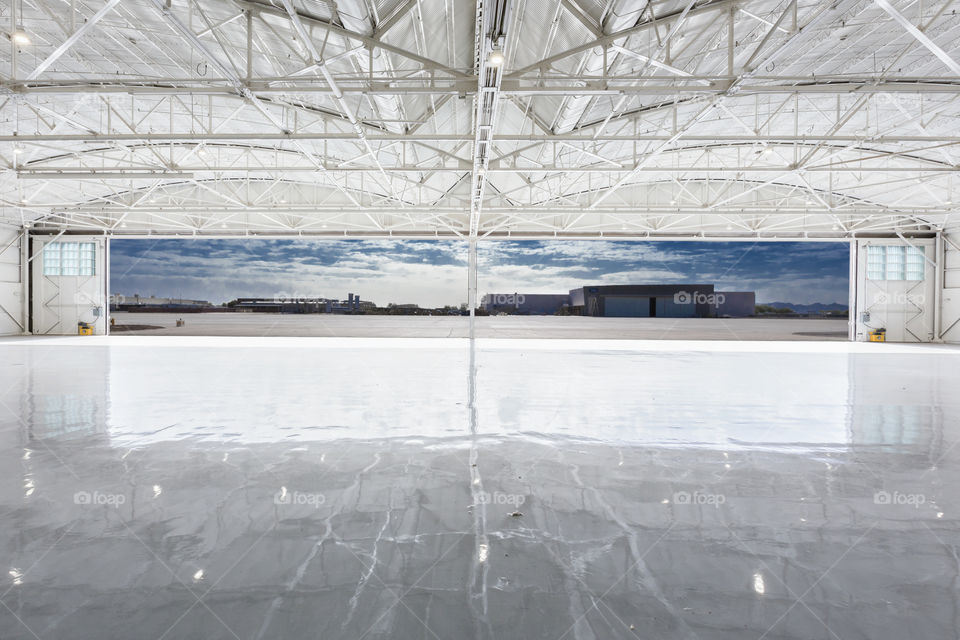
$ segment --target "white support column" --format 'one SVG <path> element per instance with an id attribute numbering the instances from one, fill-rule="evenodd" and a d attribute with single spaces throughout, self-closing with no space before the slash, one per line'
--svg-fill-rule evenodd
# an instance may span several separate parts
<path id="1" fill-rule="evenodd" d="M 111 299 L 110 286 L 110 236 L 105 234 L 103 242 L 103 255 L 104 293 L 103 297 L 104 303 L 103 309 L 104 321 L 104 335 L 110 335 L 111 331 L 110 306 Z"/>
<path id="2" fill-rule="evenodd" d="M 849 244 L 849 287 L 848 310 L 848 341 L 857 341 L 857 326 L 858 320 L 857 316 L 858 312 L 857 305 L 857 289 L 859 285 L 857 276 L 858 270 L 858 244 L 856 240 L 851 240 Z"/>
<path id="3" fill-rule="evenodd" d="M 21 304 L 21 314 L 22 334 L 27 335 L 31 334 L 30 323 L 30 304 L 31 278 L 29 264 L 30 240 L 29 229 L 25 227 L 22 232 L 21 245 L 21 256 L 20 260 L 22 291 Z"/>
<path id="4" fill-rule="evenodd" d="M 470 333 L 473 338 L 473 320 L 477 303 L 477 286 L 478 282 L 477 271 L 478 267 L 477 256 L 477 238 L 471 236 L 468 241 L 468 304 L 471 321 Z"/>
<path id="5" fill-rule="evenodd" d="M 942 231 L 939 236 L 942 250 L 941 259 L 941 278 L 937 301 L 940 320 L 939 332 L 937 336 L 940 341 L 952 344 L 960 344 L 960 228 L 956 228 Z"/>
<path id="6" fill-rule="evenodd" d="M 939 343 L 943 342 L 942 332 L 943 310 L 944 264 L 944 249 L 943 232 L 937 232 L 934 254 L 935 268 L 935 275 L 934 296 L 933 341 Z"/>

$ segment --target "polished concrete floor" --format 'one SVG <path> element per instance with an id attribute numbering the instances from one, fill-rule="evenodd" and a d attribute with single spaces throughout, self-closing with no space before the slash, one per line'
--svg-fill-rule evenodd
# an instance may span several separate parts
<path id="1" fill-rule="evenodd" d="M 847 337 L 847 319 L 747 318 L 712 319 L 700 318 L 603 318 L 568 316 L 497 316 L 476 318 L 476 335 L 485 338 L 537 338 L 687 340 L 740 340 L 845 341 Z M 112 312 L 112 316 L 118 325 L 136 325 L 153 327 L 130 332 L 117 331 L 115 335 L 240 336 L 256 337 L 295 336 L 325 337 L 464 338 L 469 336 L 468 318 L 457 316 L 354 316 L 322 314 L 211 313 L 189 314 Z M 185 327 L 176 327 L 177 319 L 185 320 Z"/>
<path id="2" fill-rule="evenodd" d="M 0 339 L 0 558 L 7 579 L 0 589 L 0 639 L 203 638 L 650 639 L 945 639 L 960 635 L 960 494 L 960 347 L 833 343 L 476 340 L 473 351 L 464 339 L 162 338 L 108 337 Z"/>

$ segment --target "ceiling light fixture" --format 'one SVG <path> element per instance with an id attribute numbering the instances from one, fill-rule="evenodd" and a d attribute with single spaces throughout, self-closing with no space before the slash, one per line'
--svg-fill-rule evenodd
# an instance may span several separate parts
<path id="1" fill-rule="evenodd" d="M 490 51 L 487 60 L 487 64 L 492 67 L 499 67 L 503 65 L 505 61 L 505 57 L 501 49 L 494 49 Z"/>
<path id="2" fill-rule="evenodd" d="M 16 29 L 9 35 L 10 40 L 16 44 L 21 45 L 27 45 L 31 44 L 31 40 L 22 25 L 17 25 Z"/>

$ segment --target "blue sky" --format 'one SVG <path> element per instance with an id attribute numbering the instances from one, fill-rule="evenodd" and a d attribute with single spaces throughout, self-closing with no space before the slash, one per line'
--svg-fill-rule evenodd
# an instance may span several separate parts
<path id="1" fill-rule="evenodd" d="M 273 297 L 278 295 L 341 298 L 352 292 L 383 306 L 390 302 L 438 306 L 466 302 L 466 246 L 464 242 L 444 241 L 235 239 L 145 240 L 115 239 L 111 241 L 111 294 L 206 299 L 217 304 L 240 296 Z M 582 285 L 641 283 L 714 283 L 719 290 L 756 291 L 758 302 L 784 301 L 798 304 L 847 302 L 848 252 L 847 243 L 542 241 L 498 241 L 480 243 L 479 293 L 559 293 Z"/>

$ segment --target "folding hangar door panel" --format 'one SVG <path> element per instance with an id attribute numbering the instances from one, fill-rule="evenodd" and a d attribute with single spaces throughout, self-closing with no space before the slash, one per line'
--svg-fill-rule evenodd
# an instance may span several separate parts
<path id="1" fill-rule="evenodd" d="M 33 252 L 36 257 L 32 263 L 32 333 L 39 335 L 77 335 L 79 322 L 93 326 L 93 334 L 106 335 L 106 240 L 102 237 L 78 236 L 61 236 L 53 238 L 33 237 Z"/>
<path id="2" fill-rule="evenodd" d="M 0 335 L 17 335 L 23 333 L 23 298 L 26 294 L 21 278 L 21 247 L 22 237 L 19 230 L 12 227 L 0 226 Z"/>

